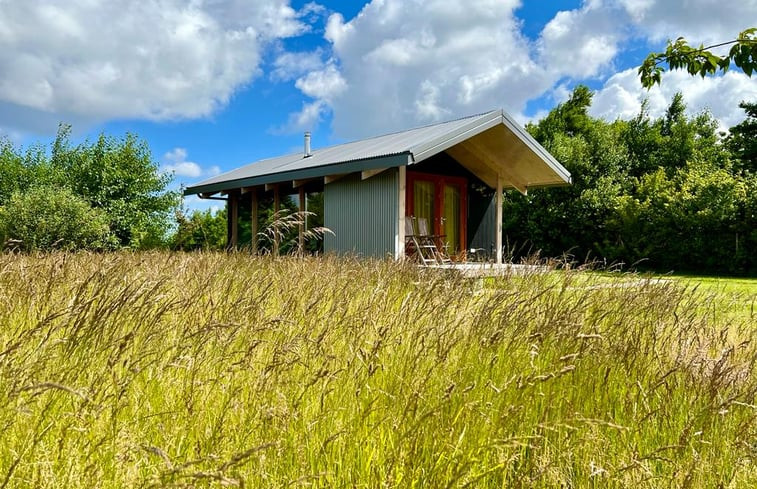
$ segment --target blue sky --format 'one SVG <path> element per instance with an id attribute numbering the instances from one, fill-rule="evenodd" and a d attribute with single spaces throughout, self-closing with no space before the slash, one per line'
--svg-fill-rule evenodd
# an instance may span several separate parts
<path id="1" fill-rule="evenodd" d="M 665 76 L 662 86 L 649 92 L 642 90 L 634 71 L 649 51 L 661 49 L 667 39 L 685 36 L 693 42 L 709 43 L 728 40 L 757 20 L 757 0 L 689 0 L 685 9 L 670 0 L 583 0 L 561 1 L 527 0 L 375 0 L 371 2 L 279 0 L 156 0 L 132 2 L 69 0 L 64 8 L 55 0 L 6 0 L 0 3 L 0 135 L 21 146 L 53 138 L 58 122 L 72 123 L 76 139 L 93 138 L 101 131 L 118 136 L 130 131 L 146 139 L 163 170 L 175 172 L 176 185 L 187 184 L 262 158 L 300 150 L 303 130 L 312 130 L 314 148 L 503 107 L 522 122 L 537 119 L 568 96 L 575 84 L 584 83 L 596 91 L 592 114 L 610 119 L 633 117 L 644 97 L 648 97 L 653 115 L 662 113 L 675 90 L 683 91 L 691 112 L 708 108 L 725 128 L 743 118 L 737 102 L 757 99 L 757 81 L 737 72 L 704 80 L 676 72 Z M 186 206 L 197 209 L 207 205 L 190 198 Z"/>

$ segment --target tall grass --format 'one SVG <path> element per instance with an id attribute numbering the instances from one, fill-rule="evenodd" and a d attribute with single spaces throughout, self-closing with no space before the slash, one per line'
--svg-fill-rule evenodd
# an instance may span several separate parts
<path id="1" fill-rule="evenodd" d="M 718 298 L 673 282 L 626 276 L 610 279 L 577 272 L 526 275 L 481 282 L 396 264 L 319 258 L 255 259 L 243 254 L 153 254 L 65 254 L 38 256 L 0 255 L 0 487 L 320 487 L 757 487 L 757 434 L 755 317 L 720 316 Z"/>

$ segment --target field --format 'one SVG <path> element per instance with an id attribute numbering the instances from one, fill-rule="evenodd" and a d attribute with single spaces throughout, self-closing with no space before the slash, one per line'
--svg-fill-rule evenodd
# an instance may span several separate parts
<path id="1" fill-rule="evenodd" d="M 0 255 L 0 488 L 242 487 L 385 488 L 620 487 L 757 488 L 757 293 L 752 287 L 701 285 L 694 279 L 654 280 L 634 275 L 611 276 L 574 270 L 476 281 L 390 263 L 308 258 L 254 259 L 242 254 L 118 254 Z"/>

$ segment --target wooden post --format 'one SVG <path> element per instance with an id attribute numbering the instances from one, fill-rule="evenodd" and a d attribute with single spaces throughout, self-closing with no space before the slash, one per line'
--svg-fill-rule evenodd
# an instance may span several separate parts
<path id="1" fill-rule="evenodd" d="M 406 242 L 405 229 L 406 199 L 406 166 L 403 165 L 398 168 L 398 213 L 397 230 L 395 242 L 395 259 L 397 260 L 404 259 L 405 255 L 405 240 Z"/>
<path id="2" fill-rule="evenodd" d="M 499 174 L 497 177 L 496 202 L 496 264 L 501 265 L 503 262 L 502 224 L 503 218 L 503 185 L 502 178 Z"/>
<path id="3" fill-rule="evenodd" d="M 257 188 L 253 188 L 251 191 L 251 250 L 253 254 L 257 254 L 258 250 L 258 218 L 259 220 L 258 211 L 259 211 L 258 194 Z"/>
<path id="4" fill-rule="evenodd" d="M 228 203 L 229 207 L 228 211 L 229 227 L 229 231 L 228 248 L 231 250 L 236 250 L 238 245 L 238 224 L 239 202 L 239 194 L 236 190 L 228 193 Z"/>
<path id="5" fill-rule="evenodd" d="M 280 210 L 280 202 L 279 185 L 276 183 L 273 190 L 274 194 L 274 217 L 277 222 L 279 218 L 278 214 Z M 280 231 L 278 228 L 278 223 L 274 222 L 274 235 L 273 252 L 274 256 L 279 256 L 280 235 L 279 237 Z"/>
<path id="6" fill-rule="evenodd" d="M 304 229 L 305 209 L 305 202 L 306 196 L 304 186 L 299 186 L 299 202 L 300 222 L 298 232 L 298 239 L 299 253 L 304 255 L 304 235 L 305 227 Z"/>

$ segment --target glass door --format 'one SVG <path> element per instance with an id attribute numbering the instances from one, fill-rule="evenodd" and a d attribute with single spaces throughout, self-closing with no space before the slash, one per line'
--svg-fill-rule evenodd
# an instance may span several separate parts
<path id="1" fill-rule="evenodd" d="M 419 225 L 421 219 L 425 219 L 427 229 L 430 234 L 437 234 L 434 230 L 433 224 L 436 218 L 436 203 L 435 186 L 433 182 L 425 180 L 414 180 L 412 186 L 413 202 L 411 215 L 416 218 L 414 224 L 416 232 L 420 232 Z"/>
<path id="2" fill-rule="evenodd" d="M 466 204 L 466 196 L 467 182 L 465 178 L 429 174 L 407 171 L 408 187 L 406 206 L 407 214 L 416 218 L 416 230 L 420 219 L 426 219 L 429 234 L 437 236 L 438 246 L 453 258 L 462 257 L 466 246 L 465 221 L 467 209 Z"/>
<path id="3" fill-rule="evenodd" d="M 452 253 L 456 255 L 465 247 L 461 245 L 461 209 L 462 205 L 461 198 L 461 190 L 459 186 L 454 184 L 443 183 L 443 207 L 440 219 L 440 234 L 444 236 L 443 240 L 447 249 Z"/>

